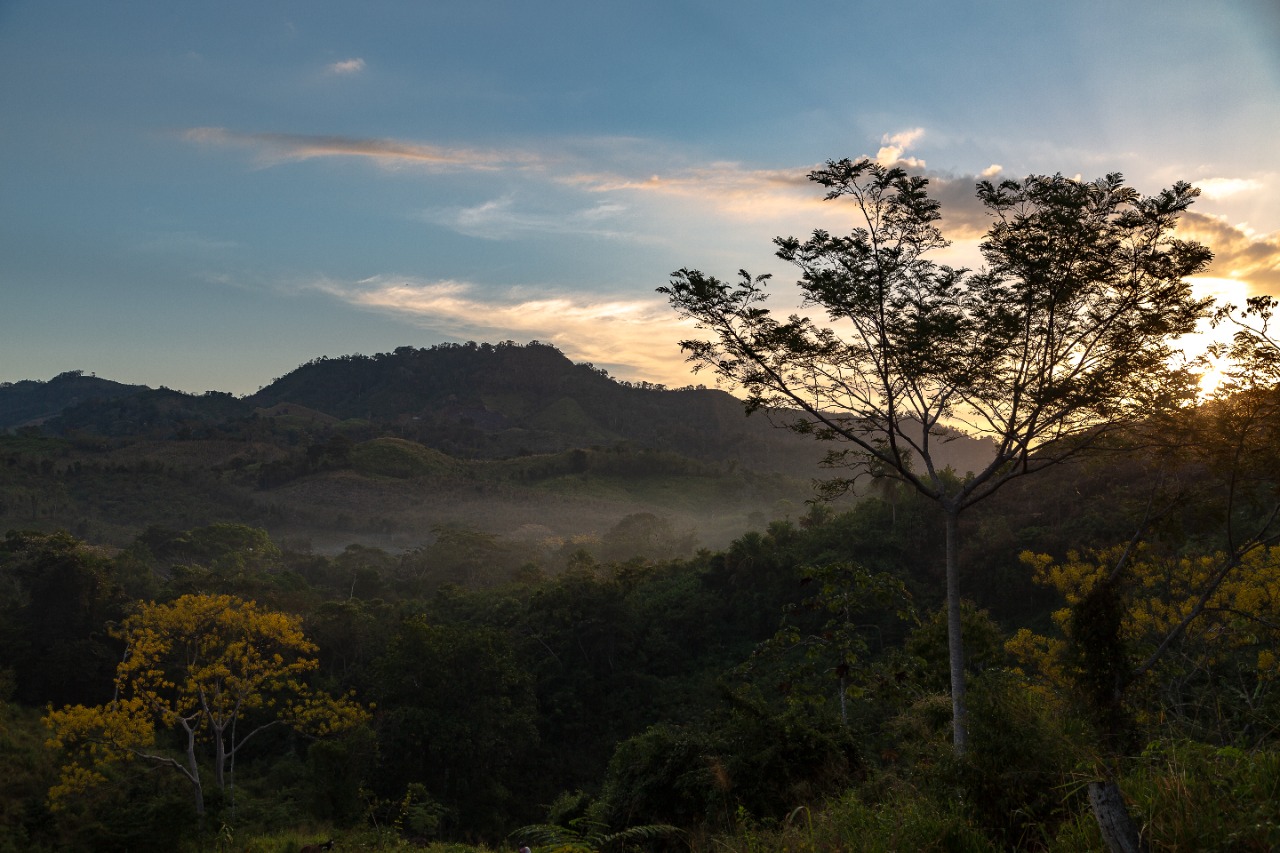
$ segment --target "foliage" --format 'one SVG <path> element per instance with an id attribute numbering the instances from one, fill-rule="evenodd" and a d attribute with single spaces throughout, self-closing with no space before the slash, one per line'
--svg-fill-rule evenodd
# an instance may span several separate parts
<path id="1" fill-rule="evenodd" d="M 801 584 L 815 589 L 810 597 L 784 608 L 783 624 L 772 638 L 757 649 L 755 656 L 767 658 L 799 657 L 785 667 L 785 680 L 778 687 L 792 702 L 823 704 L 831 695 L 835 696 L 842 725 L 848 725 L 848 701 L 865 695 L 867 686 L 860 677 L 870 671 L 865 662 L 872 649 L 867 635 L 880 633 L 885 614 L 891 614 L 904 621 L 914 619 L 909 597 L 901 581 L 885 573 L 872 573 L 848 562 L 803 568 Z"/>
<path id="2" fill-rule="evenodd" d="M 101 632 L 103 624 L 123 614 L 124 597 L 105 554 L 64 533 L 48 534 L 10 531 L 0 545 L 0 581 L 7 589 L 0 606 L 5 618 L 0 623 L 0 667 L 12 669 L 16 698 L 29 704 L 81 702 L 93 696 L 94 685 L 109 679 L 119 648 Z"/>
<path id="3" fill-rule="evenodd" d="M 197 755 L 197 740 L 209 740 L 218 788 L 225 786 L 228 764 L 248 741 L 281 721 L 318 736 L 343 731 L 366 720 L 369 713 L 349 698 L 335 699 L 311 691 L 302 679 L 316 667 L 315 646 L 306 639 L 295 616 L 258 609 L 255 603 L 223 595 L 186 595 L 171 604 L 143 604 L 112 633 L 126 643 L 126 653 L 116 670 L 115 696 L 107 705 L 49 707 L 45 720 L 51 732 L 48 745 L 67 754 L 60 781 L 49 792 L 55 808 L 68 798 L 106 780 L 105 768 L 138 758 L 177 770 L 191 783 L 198 812 L 204 811 L 203 786 Z M 158 740 L 158 730 L 181 732 L 185 759 L 175 758 Z"/>
<path id="4" fill-rule="evenodd" d="M 1212 346 L 1208 355 L 1223 364 L 1224 393 L 1228 394 L 1257 387 L 1275 388 L 1280 382 L 1280 345 L 1273 327 L 1275 311 L 1280 304 L 1274 296 L 1258 295 L 1248 299 L 1243 309 L 1231 304 L 1220 306 L 1214 316 L 1214 324 L 1235 327 L 1230 343 L 1219 343 Z"/>
<path id="5" fill-rule="evenodd" d="M 1133 423 L 1183 388 L 1170 368 L 1169 338 L 1190 332 L 1208 304 L 1191 298 L 1186 277 L 1204 268 L 1211 256 L 1205 247 L 1172 238 L 1173 226 L 1199 193 L 1184 183 L 1145 199 L 1114 174 L 1090 184 L 1052 175 L 978 186 L 978 196 L 995 220 L 981 247 L 989 267 L 976 275 L 934 264 L 926 255 L 947 245 L 935 224 L 940 206 L 926 192 L 928 180 L 868 161 L 844 160 L 809 175 L 828 190 L 827 199 L 849 197 L 866 221 L 845 238 L 817 230 L 808 242 L 779 237 L 779 256 L 800 266 L 805 304 L 851 326 L 845 334 L 796 315 L 781 323 L 764 307 L 766 278 L 743 277 L 736 287 L 692 270 L 679 270 L 665 292 L 676 309 L 716 337 L 682 343 L 696 367 L 708 367 L 749 393 L 748 408 L 802 409 L 793 427 L 849 445 L 828 455 L 830 464 L 856 468 L 870 461 L 881 475 L 899 478 L 952 508 L 961 508 L 991 493 L 1008 479 L 1053 464 L 1074 448 L 1065 439 L 1097 440 L 1100 428 Z M 949 481 L 934 464 L 934 444 L 949 439 L 941 427 L 950 420 L 997 441 L 989 467 L 968 478 Z"/>
<path id="6" fill-rule="evenodd" d="M 311 551 L 300 538 L 274 539 L 261 529 L 225 524 L 151 529 L 119 551 L 64 534 L 14 533 L 0 547 L 0 693 L 26 705 L 100 702 L 126 642 L 124 601 L 143 594 L 171 608 L 192 592 L 258 600 L 258 611 L 294 611 L 313 649 L 283 658 L 317 663 L 293 677 L 314 696 L 353 690 L 378 702 L 375 717 L 325 739 L 298 730 L 289 698 L 240 712 L 237 736 L 285 717 L 254 735 L 218 789 L 213 731 L 204 723 L 194 744 L 208 812 L 199 831 L 193 798 L 172 772 L 138 773 L 140 758 L 84 765 L 106 779 L 51 808 L 45 797 L 66 758 L 42 748 L 38 711 L 11 706 L 0 718 L 0 762 L 7 770 L 0 814 L 0 850 L 295 850 L 333 836 L 336 849 L 422 849 L 471 853 L 489 844 L 547 812 L 545 823 L 589 835 L 586 820 L 678 825 L 686 834 L 644 840 L 643 849 L 671 851 L 899 849 L 1098 849 L 1082 788 L 1105 765 L 1160 848 L 1268 849 L 1279 697 L 1264 654 L 1275 647 L 1271 553 L 1242 534 L 1234 543 L 1241 558 L 1162 659 L 1135 679 L 1124 700 L 1133 751 L 1105 749 L 1090 729 L 1090 693 L 1143 666 L 1160 631 L 1176 624 L 1232 543 L 1223 521 L 1248 534 L 1265 524 L 1274 481 L 1263 396 L 1218 401 L 1158 422 L 1167 437 L 1155 450 L 1055 469 L 992 497 L 965 516 L 963 632 L 972 711 L 971 750 L 962 761 L 952 756 L 944 665 L 950 651 L 941 594 L 941 509 L 897 483 L 846 507 L 778 505 L 724 549 L 688 555 L 682 521 L 653 510 L 607 517 L 588 541 L 538 526 L 518 541 L 474 525 L 451 525 L 418 551 L 342 545 L 341 530 Z M 654 489 L 646 465 L 677 472 L 688 460 L 667 451 L 599 448 L 464 465 L 456 480 L 484 502 L 497 483 L 537 482 L 543 500 L 625 476 Z M 23 436 L 0 439 L 0 485 L 28 475 L 75 483 L 74 461 L 147 450 Z M 333 422 L 282 404 L 273 426 L 313 432 L 298 437 L 297 458 L 328 445 Z M 1147 541 L 1104 596 L 1107 545 L 1130 535 L 1150 505 Z M 184 731 L 154 718 L 147 752 L 184 763 Z M 1009 670 L 1006 634 L 1024 626 L 1037 638 L 1022 673 Z M 371 479 L 334 467 L 298 487 L 347 489 Z M 1046 563 L 1058 582 L 1037 586 L 1018 553 L 1063 555 Z M 382 479 L 384 486 L 427 501 L 438 480 Z M 691 471 L 698 501 L 717 495 L 716 465 Z M 484 405 L 518 415 L 518 398 L 491 396 Z M 907 593 L 923 621 L 898 619 Z M 1093 651 L 1070 647 L 1087 633 L 1098 639 Z M 129 724 L 124 691 L 113 706 Z M 838 712 L 837 692 L 847 698 L 847 725 Z M 226 477 L 251 476 L 252 461 Z"/>
<path id="7" fill-rule="evenodd" d="M 95 399 L 109 399 L 133 394 L 143 390 L 142 386 L 126 385 L 93 376 L 85 376 L 83 371 L 76 370 L 62 373 L 45 382 L 29 380 L 0 384 L 0 430 L 17 427 L 29 422 L 37 422 L 55 415 L 74 402 Z"/>
<path id="8" fill-rule="evenodd" d="M 394 438 L 384 437 L 359 444 L 350 451 L 352 464 L 362 473 L 399 478 L 413 478 L 438 473 L 450 473 L 460 466 L 451 457 L 415 442 Z"/>
<path id="9" fill-rule="evenodd" d="M 1058 590 L 1067 604 L 1052 615 L 1061 636 L 1048 638 L 1022 628 L 1009 642 L 1009 648 L 1024 664 L 1067 695 L 1081 689 L 1090 709 L 1109 708 L 1122 692 L 1145 720 L 1159 718 L 1179 721 L 1199 736 L 1216 736 L 1228 743 L 1255 727 L 1276 704 L 1277 643 L 1280 639 L 1280 547 L 1249 550 L 1235 571 L 1223 572 L 1229 561 L 1223 553 L 1162 555 L 1142 546 L 1126 561 L 1123 575 L 1113 574 L 1126 549 L 1117 547 L 1096 553 L 1072 553 L 1060 563 L 1043 554 L 1024 553 L 1023 559 L 1039 582 Z M 1152 659 L 1176 631 L 1178 641 L 1167 659 Z M 1146 690 L 1129 691 L 1133 678 L 1145 674 Z M 1197 619 L 1187 621 L 1203 601 Z"/>
<path id="10" fill-rule="evenodd" d="M 782 821 L 759 820 L 746 813 L 739 814 L 735 833 L 716 840 L 714 849 L 736 853 L 809 853 L 855 849 L 872 853 L 904 853 L 908 851 L 953 851 L 957 853 L 988 853 L 1000 849 L 969 822 L 955 803 L 940 802 L 900 786 L 871 799 L 853 791 L 827 802 L 820 810 L 799 806 Z"/>
<path id="11" fill-rule="evenodd" d="M 679 834 L 679 830 L 673 826 L 658 824 L 631 826 L 619 831 L 612 831 L 605 823 L 586 817 L 571 820 L 569 826 L 559 826 L 546 824 L 528 825 L 511 834 L 532 844 L 537 853 L 606 853 L 631 849 L 643 842 L 664 838 Z"/>
<path id="12" fill-rule="evenodd" d="M 611 760 L 601 796 L 602 814 L 617 824 L 654 818 L 683 826 L 706 826 L 727 829 L 739 808 L 765 817 L 780 817 L 800 802 L 812 802 L 839 791 L 861 772 L 863 760 L 850 732 L 833 723 L 832 715 L 819 716 L 794 707 L 775 712 L 745 696 L 736 696 L 729 706 L 694 724 L 684 726 L 656 725 L 619 744 Z"/>
<path id="13" fill-rule="evenodd" d="M 435 815 L 435 820 L 443 829 L 449 819 L 489 830 L 500 829 L 527 791 L 508 789 L 505 779 L 514 782 L 511 770 L 524 768 L 538 740 L 531 680 L 518 664 L 508 639 L 491 628 L 433 624 L 421 617 L 412 617 L 401 623 L 382 657 L 373 663 L 375 678 L 374 694 L 383 710 L 377 722 L 381 754 L 377 788 L 391 796 L 421 782 L 422 796 L 450 806 L 450 814 Z"/>
<path id="14" fill-rule="evenodd" d="M 1149 850 L 1158 853 L 1186 850 L 1209 851 L 1272 851 L 1280 845 L 1280 822 L 1274 805 L 1280 800 L 1280 755 L 1273 748 L 1249 752 L 1235 747 L 1217 747 L 1192 741 L 1171 740 L 1151 743 L 1131 762 L 1119 781 L 1144 820 L 1143 838 Z M 1056 853 L 1083 853 L 1099 849 L 1102 843 L 1092 817 L 1083 815 L 1064 826 L 1049 848 Z"/>

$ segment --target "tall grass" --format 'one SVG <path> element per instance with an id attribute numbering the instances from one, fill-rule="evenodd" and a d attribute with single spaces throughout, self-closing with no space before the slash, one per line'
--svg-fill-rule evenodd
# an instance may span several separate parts
<path id="1" fill-rule="evenodd" d="M 1280 850 L 1280 752 L 1269 750 L 1249 752 L 1232 747 L 1218 748 L 1198 742 L 1152 742 L 1140 757 L 1129 763 L 1119 782 L 1150 851 L 1219 851 L 1266 852 Z M 1101 839 L 1091 814 L 1084 810 L 1063 827 L 1050 849 L 1056 853 L 1081 853 L 1100 849 Z"/>

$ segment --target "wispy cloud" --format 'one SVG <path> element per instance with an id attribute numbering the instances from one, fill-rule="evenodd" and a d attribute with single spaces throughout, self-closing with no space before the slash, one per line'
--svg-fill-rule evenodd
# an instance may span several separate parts
<path id="1" fill-rule="evenodd" d="M 327 66 L 327 71 L 332 74 L 339 75 L 352 75 L 357 74 L 365 70 L 366 64 L 363 58 L 358 57 L 335 62 Z"/>
<path id="2" fill-rule="evenodd" d="M 604 172 L 581 172 L 563 175 L 558 180 L 563 184 L 578 187 L 593 193 L 612 193 L 627 192 L 655 198 L 670 197 L 738 219 L 757 220 L 778 220 L 800 211 L 812 212 L 821 206 L 821 196 L 807 179 L 808 172 L 817 167 L 777 170 L 750 169 L 735 163 L 722 162 L 695 168 L 678 169 L 641 176 Z"/>
<path id="3" fill-rule="evenodd" d="M 632 141 L 590 154 L 566 149 L 547 153 L 453 147 L 391 139 L 270 133 L 243 133 L 213 126 L 187 130 L 184 137 L 192 143 L 247 149 L 264 165 L 326 157 L 370 159 L 385 167 L 416 165 L 433 172 L 480 171 L 522 176 L 534 184 L 519 184 L 513 191 L 477 205 L 431 208 L 417 214 L 423 219 L 478 238 L 509 239 L 533 233 L 586 235 L 599 238 L 661 241 L 662 229 L 698 228 L 712 235 L 719 229 L 749 225 L 739 233 L 804 233 L 816 226 L 842 232 L 854 222 L 847 205 L 823 202 L 823 193 L 806 178 L 819 165 L 761 169 L 730 161 L 641 171 Z M 957 242 L 957 250 L 978 260 L 973 248 L 991 223 L 973 191 L 976 182 L 1004 171 L 997 163 L 976 174 L 929 173 L 909 149 L 926 134 L 921 127 L 885 134 L 873 160 L 927 172 L 931 194 L 941 202 L 945 234 Z M 1280 293 L 1280 233 L 1261 237 L 1242 225 L 1196 211 L 1185 217 L 1179 233 L 1206 243 L 1215 251 L 1214 275 L 1248 282 L 1255 290 Z M 1257 195 L 1266 186 L 1256 178 L 1211 177 L 1197 182 L 1207 200 Z M 583 204 L 583 198 L 531 204 L 521 201 L 542 186 L 586 194 L 601 200 Z"/>
<path id="4" fill-rule="evenodd" d="M 517 289 L 492 295 L 467 282 L 433 281 L 391 276 L 377 276 L 354 282 L 342 282 L 325 279 L 308 283 L 308 287 L 362 308 L 393 313 L 423 327 L 455 339 L 500 340 L 540 340 L 554 344 L 575 361 L 590 361 L 624 377 L 682 385 L 693 381 L 681 358 L 678 341 L 690 331 L 660 299 L 618 299 L 580 294 L 546 294 Z"/>
<path id="5" fill-rule="evenodd" d="M 474 206 L 430 209 L 421 214 L 426 221 L 445 226 L 465 235 L 489 239 L 506 239 L 530 233 L 577 235 L 616 239 L 636 239 L 637 235 L 621 227 L 620 220 L 629 208 L 617 202 L 601 201 L 589 207 L 565 211 L 538 211 L 520 208 L 514 197 L 509 195 Z"/>
<path id="6" fill-rule="evenodd" d="M 326 157 L 351 157 L 372 159 L 385 166 L 418 165 L 437 170 L 491 170 L 532 167 L 540 160 L 536 155 L 515 151 L 490 151 L 447 147 L 388 139 L 272 133 L 240 133 L 217 127 L 199 127 L 184 131 L 183 139 L 202 145 L 245 148 L 253 152 L 260 164 L 267 165 Z"/>

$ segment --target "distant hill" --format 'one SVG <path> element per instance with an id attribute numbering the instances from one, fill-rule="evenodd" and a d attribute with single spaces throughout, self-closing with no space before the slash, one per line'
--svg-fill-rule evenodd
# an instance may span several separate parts
<path id="1" fill-rule="evenodd" d="M 447 344 L 424 349 L 406 347 L 378 355 L 317 359 L 284 376 L 247 399 L 258 407 L 296 404 L 341 418 L 395 426 L 398 434 L 453 455 L 470 458 L 503 458 L 624 442 L 712 461 L 736 460 L 755 469 L 811 477 L 820 473 L 814 466 L 828 448 L 810 438 L 777 428 L 766 413 L 745 418 L 742 401 L 724 391 L 699 387 L 667 389 L 660 385 L 623 383 L 588 364 L 575 364 L 554 347 L 537 343 Z M 958 436 L 940 449 L 940 461 L 961 473 L 978 468 L 991 457 L 988 442 Z"/>
<path id="2" fill-rule="evenodd" d="M 359 420 L 395 429 L 397 434 L 458 457 L 501 458 L 631 442 L 647 448 L 670 450 L 698 459 L 738 459 L 772 471 L 812 465 L 821 455 L 808 440 L 797 441 L 774 430 L 765 417 L 744 418 L 741 402 L 722 390 L 700 388 L 669 390 L 654 385 L 621 383 L 588 364 L 575 364 L 550 344 L 442 345 L 426 349 L 402 348 L 380 355 L 317 359 L 280 378 L 247 399 L 252 405 L 263 408 L 295 404 L 345 420 Z"/>
<path id="3" fill-rule="evenodd" d="M 87 402 L 116 399 L 146 390 L 145 386 L 129 385 L 86 375 L 81 371 L 70 371 L 58 375 L 47 381 L 26 380 L 0 384 L 0 430 L 38 424 L 61 413 L 66 408 Z"/>
<path id="4" fill-rule="evenodd" d="M 179 530 L 216 521 L 242 521 L 328 549 L 354 542 L 411 548 L 421 544 L 437 524 L 462 524 L 504 536 L 537 528 L 552 537 L 600 537 L 635 512 L 667 518 L 680 530 L 698 529 L 703 544 L 719 545 L 752 526 L 797 512 L 825 472 L 818 464 L 830 445 L 775 427 L 764 413 L 745 418 L 742 401 L 721 390 L 618 382 L 589 364 L 575 364 L 549 344 L 451 345 L 313 360 L 244 399 L 216 391 L 198 395 L 126 385 L 76 374 L 0 387 L 10 425 L 40 421 L 40 431 L 0 436 L 0 532 L 9 527 L 72 528 L 78 535 L 101 541 L 125 541 L 152 524 Z M 989 443 L 961 437 L 945 445 L 943 462 L 963 474 L 989 459 Z"/>
<path id="5" fill-rule="evenodd" d="M 22 382 L 0 388 L 1 427 L 39 422 L 49 435 L 159 440 L 253 440 L 288 446 L 321 442 L 336 434 L 356 442 L 384 436 L 410 440 L 459 459 L 505 459 L 585 448 L 626 445 L 671 452 L 696 460 L 740 464 L 753 470 L 809 479 L 822 474 L 817 465 L 828 446 L 776 427 L 765 413 L 745 418 L 741 401 L 722 390 L 697 387 L 669 390 L 660 385 L 621 382 L 589 364 L 575 364 L 553 346 L 536 342 L 526 345 L 506 344 L 446 344 L 425 348 L 402 347 L 390 353 L 319 358 L 305 364 L 244 399 L 216 391 L 199 395 L 120 384 L 72 372 L 45 382 Z M 988 443 L 960 437 L 944 446 L 941 461 L 961 473 L 982 466 L 990 454 Z"/>

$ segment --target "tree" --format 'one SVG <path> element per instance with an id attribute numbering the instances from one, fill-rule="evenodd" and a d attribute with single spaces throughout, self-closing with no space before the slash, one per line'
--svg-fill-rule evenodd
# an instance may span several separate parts
<path id="1" fill-rule="evenodd" d="M 1022 628 L 1008 644 L 1009 649 L 1054 687 L 1077 700 L 1115 738 L 1129 721 L 1121 703 L 1136 704 L 1140 720 L 1180 724 L 1189 735 L 1242 743 L 1250 731 L 1270 731 L 1273 723 L 1263 717 L 1276 708 L 1277 642 L 1280 638 L 1280 547 L 1257 546 L 1238 556 L 1182 549 L 1177 555 L 1161 554 L 1142 544 L 1071 554 L 1063 561 L 1025 551 L 1021 560 L 1032 568 L 1037 582 L 1057 589 L 1066 604 L 1052 615 L 1062 637 L 1043 637 Z M 1122 573 L 1114 570 L 1123 561 Z"/>
<path id="2" fill-rule="evenodd" d="M 383 656 L 373 663 L 375 694 L 382 709 L 377 726 L 382 753 L 380 785 L 397 796 L 413 783 L 422 783 L 432 799 L 450 808 L 463 825 L 490 831 L 508 824 L 524 793 L 517 784 L 529 785 L 533 777 L 520 773 L 538 740 L 534 684 L 504 633 L 484 626 L 431 624 L 424 616 L 408 617 L 398 628 Z"/>
<path id="3" fill-rule="evenodd" d="M 125 599 L 113 575 L 112 564 L 103 553 L 64 533 L 47 534 L 11 531 L 0 542 L 0 658 L 0 669 L 12 667 L 18 699 L 36 706 L 46 701 L 75 702 L 90 697 L 89 687 L 97 678 L 109 678 L 119 647 L 100 632 L 105 621 L 121 617 Z"/>
<path id="4" fill-rule="evenodd" d="M 1055 175 L 977 184 L 977 195 L 994 220 L 980 246 L 987 266 L 978 272 L 938 265 L 927 256 L 948 244 L 937 225 L 940 204 L 927 196 L 927 179 L 866 160 L 831 162 L 808 177 L 828 189 L 826 199 L 850 199 L 863 223 L 843 238 L 818 229 L 806 242 L 778 237 L 778 256 L 800 267 L 803 307 L 825 311 L 830 327 L 796 314 L 779 321 L 764 305 L 768 276 L 752 277 L 744 270 L 734 285 L 689 269 L 678 270 L 663 291 L 676 311 L 713 337 L 681 342 L 690 362 L 747 391 L 747 412 L 765 409 L 780 416 L 791 429 L 842 445 L 828 453 L 824 464 L 845 472 L 823 484 L 824 497 L 848 491 L 867 470 L 899 480 L 937 504 L 945 516 L 948 631 L 954 750 L 963 755 L 967 738 L 957 541 L 959 515 L 1012 480 L 1064 461 L 1138 422 L 1152 411 L 1188 401 L 1193 391 L 1189 371 L 1173 366 L 1172 339 L 1193 329 L 1209 303 L 1193 298 L 1185 278 L 1203 269 L 1212 257 L 1208 248 L 1172 237 L 1175 224 L 1199 192 L 1183 182 L 1147 198 L 1124 184 L 1119 173 L 1088 183 Z M 992 441 L 993 455 L 984 469 L 961 476 L 938 465 L 938 450 L 958 429 Z"/>
<path id="5" fill-rule="evenodd" d="M 255 603 L 226 595 L 186 595 L 169 604 L 144 603 L 111 634 L 124 641 L 127 649 L 116 670 L 115 693 L 110 702 L 92 708 L 81 705 L 49 708 L 44 721 L 51 732 L 48 745 L 68 753 L 60 781 L 49 793 L 53 804 L 105 779 L 104 771 L 111 765 L 138 759 L 178 770 L 191 784 L 197 812 L 204 814 L 204 793 L 198 745 L 210 745 L 216 784 L 224 789 L 236 755 L 255 735 L 282 723 L 314 734 L 328 734 L 353 727 L 367 720 L 370 714 L 348 696 L 337 699 L 310 691 L 303 679 L 317 667 L 314 645 L 303 635 L 298 617 L 259 609 Z M 160 741 L 159 731 L 169 728 L 178 736 L 180 759 Z"/>

